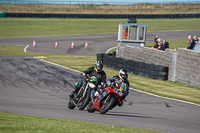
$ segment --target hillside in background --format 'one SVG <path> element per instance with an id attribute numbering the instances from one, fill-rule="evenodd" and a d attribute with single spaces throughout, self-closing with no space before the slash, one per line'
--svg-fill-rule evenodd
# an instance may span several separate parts
<path id="1" fill-rule="evenodd" d="M 161 3 L 146 3 L 134 4 L 122 5 L 102 4 L 53 4 L 55 3 L 49 4 L 36 4 L 38 3 L 32 4 L 10 4 L 0 3 L 0 12 L 19 12 L 40 13 L 83 13 L 106 14 L 141 14 L 155 14 L 176 13 L 195 13 L 200 12 L 200 4 L 199 2 L 197 3 L 169 3 L 165 4 Z"/>

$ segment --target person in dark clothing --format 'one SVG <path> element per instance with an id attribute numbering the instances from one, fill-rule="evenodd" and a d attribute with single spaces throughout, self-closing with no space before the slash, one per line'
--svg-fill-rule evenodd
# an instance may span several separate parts
<path id="1" fill-rule="evenodd" d="M 160 37 L 159 39 L 158 37 L 157 42 L 157 43 L 154 47 L 154 49 L 163 50 L 164 52 L 165 48 L 165 44 L 164 46 L 163 43 Z"/>
<path id="2" fill-rule="evenodd" d="M 165 46 L 162 42 L 158 47 L 158 48 L 156 49 L 165 51 Z"/>
<path id="3" fill-rule="evenodd" d="M 101 83 L 105 84 L 106 82 L 106 74 L 103 70 L 103 63 L 102 61 L 98 61 L 96 62 L 94 67 L 90 67 L 86 70 L 81 73 L 82 77 L 83 76 L 89 75 L 90 77 L 93 76 L 97 77 L 97 85 L 100 85 Z M 72 97 L 74 93 L 79 91 L 83 83 L 83 81 L 79 81 L 81 82 L 76 82 L 74 90 L 70 93 L 69 97 Z M 96 87 L 95 90 L 96 92 Z"/>
<path id="4" fill-rule="evenodd" d="M 189 35 L 188 38 L 189 41 L 187 49 L 189 49 L 193 50 L 193 49 L 195 45 L 195 43 L 194 38 L 193 40 L 191 35 Z"/>
<path id="5" fill-rule="evenodd" d="M 193 38 L 195 42 L 195 44 L 197 44 L 199 40 L 198 40 L 197 36 L 194 36 Z"/>
<path id="6" fill-rule="evenodd" d="M 155 44 L 153 48 L 158 48 L 158 43 L 157 39 L 159 38 L 155 38 L 154 40 Z"/>
<path id="7" fill-rule="evenodd" d="M 167 48 L 169 48 L 169 43 L 165 40 L 163 40 L 163 45 L 165 46 L 165 50 Z"/>

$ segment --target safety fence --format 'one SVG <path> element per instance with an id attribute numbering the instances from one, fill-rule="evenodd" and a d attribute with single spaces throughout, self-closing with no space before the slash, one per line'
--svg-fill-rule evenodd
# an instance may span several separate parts
<path id="1" fill-rule="evenodd" d="M 111 54 L 99 53 L 97 55 L 97 60 L 102 61 L 106 67 L 110 67 L 118 70 L 123 69 L 121 68 L 128 70 L 128 71 L 133 73 L 133 74 L 141 76 L 146 77 L 153 79 L 168 80 L 168 67 L 159 65 L 151 64 L 143 62 L 132 60 L 116 57 L 115 58 L 115 54 Z"/>
<path id="2" fill-rule="evenodd" d="M 5 13 L 5 17 L 17 17 L 24 18 L 22 17 L 37 18 L 106 18 L 115 19 L 128 18 L 145 19 L 164 18 L 200 18 L 200 13 L 187 13 L 169 14 L 83 14 L 77 13 L 79 14 L 73 13 L 25 13 L 11 12 L 9 13 Z"/>

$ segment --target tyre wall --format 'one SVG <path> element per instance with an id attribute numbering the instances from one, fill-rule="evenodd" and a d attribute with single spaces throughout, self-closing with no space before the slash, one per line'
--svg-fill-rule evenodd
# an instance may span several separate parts
<path id="1" fill-rule="evenodd" d="M 180 48 L 176 51 L 172 50 L 173 49 L 167 49 L 163 51 L 158 50 L 147 47 L 142 48 L 138 48 L 126 45 L 127 46 L 121 47 L 123 46 L 118 46 L 118 49 L 116 55 L 117 58 L 122 58 L 126 60 L 132 60 L 140 62 L 143 62 L 147 64 L 152 64 L 146 66 L 151 67 L 161 66 L 169 68 L 168 69 L 168 80 L 174 81 L 172 79 L 173 75 L 175 77 L 175 81 L 191 86 L 200 87 L 200 52 L 195 51 L 182 48 Z M 177 53 L 176 63 L 174 65 L 173 61 L 173 57 L 175 52 Z M 150 71 L 153 68 L 149 68 Z M 172 72 L 174 71 L 175 73 Z"/>
<path id="2" fill-rule="evenodd" d="M 113 19 L 126 18 L 130 18 L 147 19 L 164 18 L 172 18 L 170 19 L 177 18 L 200 18 L 200 13 L 188 13 L 170 14 L 85 14 L 67 13 L 25 13 L 9 12 L 10 13 L 5 13 L 5 17 L 22 17 L 39 18 L 109 18 Z"/>
<path id="3" fill-rule="evenodd" d="M 168 67 L 143 62 L 134 60 L 121 58 L 119 57 L 115 57 L 114 54 L 110 54 L 100 53 L 102 54 L 97 54 L 97 60 L 99 60 L 103 61 L 105 66 L 113 68 L 119 70 L 123 68 L 136 75 L 137 75 L 154 79 L 167 80 L 168 78 Z"/>

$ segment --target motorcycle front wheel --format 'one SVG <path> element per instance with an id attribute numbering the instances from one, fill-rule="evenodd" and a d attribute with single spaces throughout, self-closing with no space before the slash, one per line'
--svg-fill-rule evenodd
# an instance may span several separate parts
<path id="1" fill-rule="evenodd" d="M 100 114 L 104 114 L 110 110 L 114 105 L 116 101 L 114 97 L 111 95 L 109 95 L 102 104 L 100 111 Z"/>
<path id="2" fill-rule="evenodd" d="M 73 102 L 73 99 L 71 98 L 68 103 L 68 108 L 70 109 L 74 109 L 76 107 Z"/>
<path id="3" fill-rule="evenodd" d="M 91 99 L 90 97 L 90 93 L 87 93 L 85 97 L 84 97 L 82 101 L 79 105 L 79 110 L 83 110 L 88 104 Z"/>
<path id="4" fill-rule="evenodd" d="M 89 113 L 93 113 L 96 109 L 92 108 L 92 105 L 94 104 L 90 104 L 87 106 L 87 110 Z"/>

